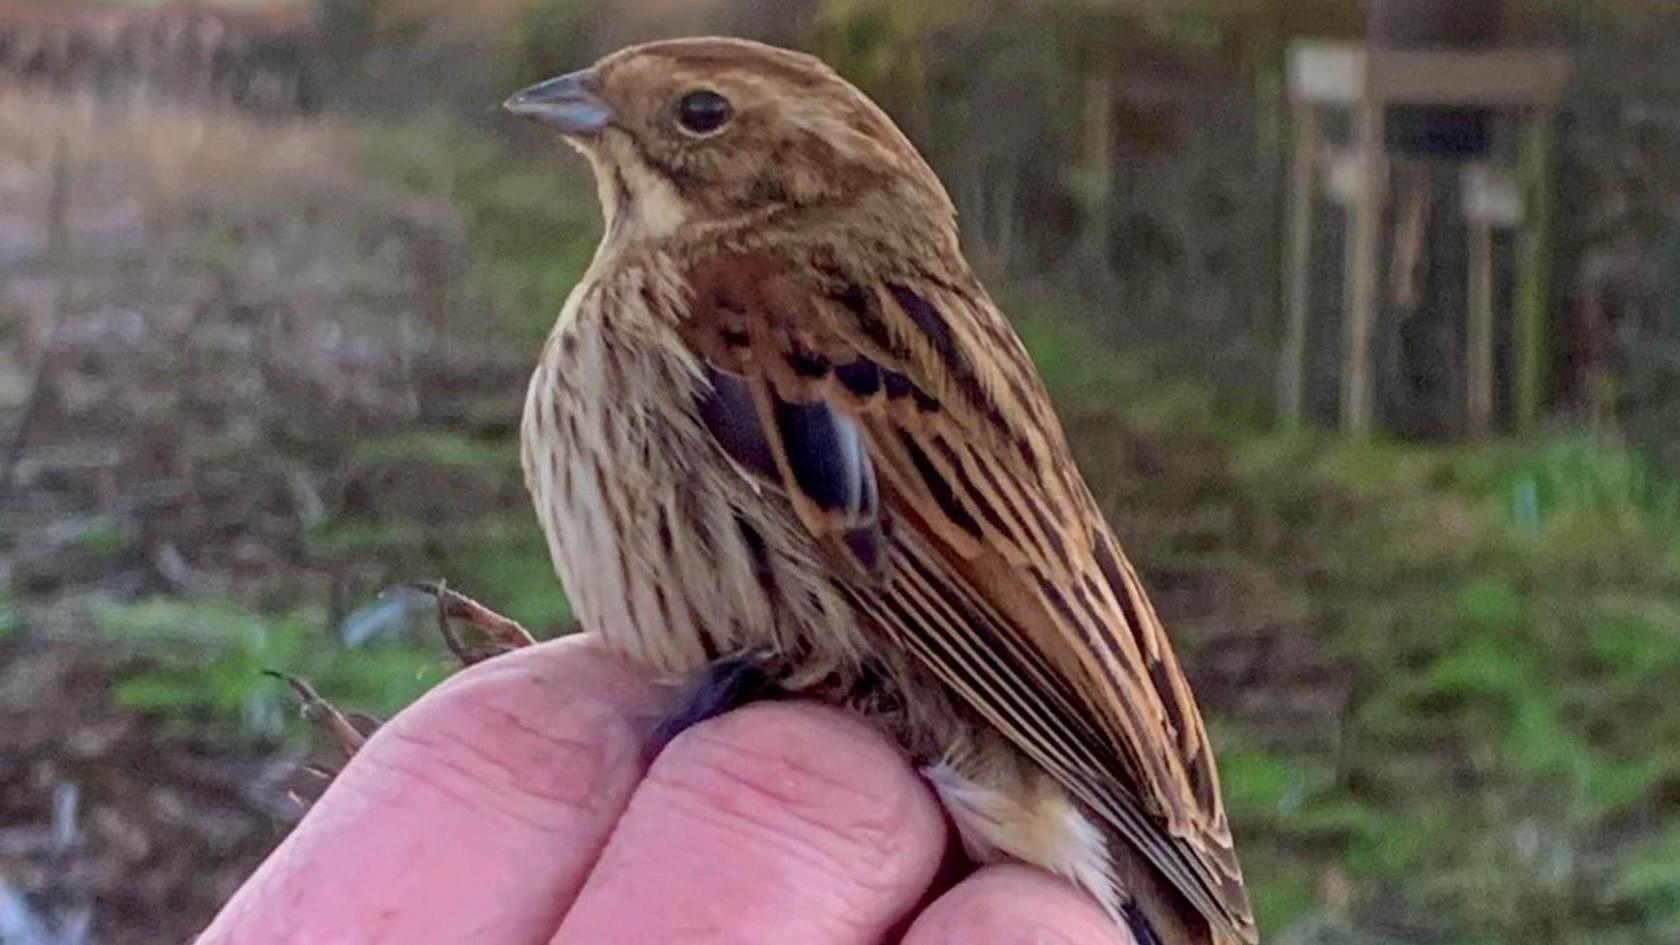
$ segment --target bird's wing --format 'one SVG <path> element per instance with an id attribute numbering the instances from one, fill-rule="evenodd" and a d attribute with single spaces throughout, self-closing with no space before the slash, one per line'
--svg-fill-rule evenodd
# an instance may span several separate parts
<path id="1" fill-rule="evenodd" d="M 683 338 L 709 375 L 697 406 L 706 425 L 743 470 L 780 490 L 880 623 L 988 720 L 1145 855 L 1214 925 L 1252 943 L 1256 937 L 1204 725 L 1159 620 L 1073 463 L 1041 382 L 1017 336 L 971 276 L 949 279 L 914 269 L 866 279 L 831 259 L 797 267 L 765 252 L 712 255 L 692 265 Z"/>

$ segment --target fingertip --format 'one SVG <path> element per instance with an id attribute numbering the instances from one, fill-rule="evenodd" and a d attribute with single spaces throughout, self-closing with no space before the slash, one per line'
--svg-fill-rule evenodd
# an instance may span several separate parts
<path id="1" fill-rule="evenodd" d="M 894 745 L 854 715 L 830 708 L 794 703 L 759 703 L 696 726 L 674 740 L 653 763 L 555 942 L 683 941 L 684 929 L 729 928 L 741 943 L 797 941 L 819 945 L 876 942 L 920 901 L 938 866 L 947 839 L 943 815 L 932 794 Z"/>
<path id="2" fill-rule="evenodd" d="M 694 728 L 673 742 L 649 772 L 649 781 L 717 808 L 747 815 L 744 825 L 775 828 L 854 868 L 867 866 L 869 873 L 853 877 L 882 888 L 918 887 L 930 878 L 946 845 L 946 820 L 934 796 L 898 747 L 854 713 L 809 703 L 768 702 L 751 705 Z"/>
<path id="3" fill-rule="evenodd" d="M 458 941 L 481 934 L 512 942 L 546 939 L 577 892 L 643 772 L 638 720 L 656 704 L 657 689 L 633 667 L 605 651 L 587 636 L 542 643 L 469 668 L 438 687 L 379 730 L 355 756 L 295 830 L 234 896 L 200 942 L 323 941 L 362 936 L 421 943 Z"/>
<path id="4" fill-rule="evenodd" d="M 1040 870 L 1020 865 L 1001 865 L 984 868 L 940 897 L 918 917 L 903 940 L 904 945 L 1017 945 L 1026 941 L 1038 945 L 1134 945 L 1130 936 L 1116 925 L 1091 898 L 1064 881 Z"/>
<path id="5" fill-rule="evenodd" d="M 612 821 L 621 810 L 642 770 L 640 722 L 658 703 L 658 688 L 636 667 L 603 648 L 592 636 L 578 635 L 521 649 L 464 669 L 381 728 L 340 778 L 373 790 L 401 793 L 394 803 L 409 804 L 408 791 L 435 788 L 473 808 L 489 830 L 508 820 L 509 829 L 532 829 L 552 823 L 562 830 L 574 829 L 583 819 Z"/>
<path id="6" fill-rule="evenodd" d="M 695 727 L 676 739 L 660 758 L 653 775 L 688 778 L 721 769 L 731 777 L 723 787 L 738 785 L 794 805 L 817 802 L 835 817 L 859 812 L 854 804 L 873 817 L 887 805 L 917 826 L 939 821 L 937 802 L 898 746 L 854 713 L 809 702 L 759 702 Z"/>

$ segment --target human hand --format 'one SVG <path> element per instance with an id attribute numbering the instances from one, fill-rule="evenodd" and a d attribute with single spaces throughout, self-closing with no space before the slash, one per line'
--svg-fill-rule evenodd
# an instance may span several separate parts
<path id="1" fill-rule="evenodd" d="M 223 908 L 197 945 L 544 943 L 877 945 L 997 944 L 1129 945 L 1091 900 L 1047 874 L 1017 866 L 987 867 L 948 889 L 933 888 L 951 840 L 938 802 L 896 749 L 863 723 L 837 710 L 797 703 L 761 703 L 694 726 L 646 765 L 641 734 L 661 709 L 661 693 L 638 669 L 608 654 L 589 636 L 575 636 L 510 653 L 462 672 L 384 726 L 358 753 L 301 823 Z"/>

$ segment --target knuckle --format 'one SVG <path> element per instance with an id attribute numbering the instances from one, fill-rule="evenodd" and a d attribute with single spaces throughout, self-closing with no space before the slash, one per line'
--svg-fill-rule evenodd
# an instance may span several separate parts
<path id="1" fill-rule="evenodd" d="M 899 753 L 859 722 L 808 706 L 754 706 L 698 726 L 678 738 L 655 763 L 649 779 L 695 804 L 735 833 L 770 832 L 784 845 L 796 845 L 802 858 L 863 887 L 898 887 L 922 869 L 922 857 L 906 855 L 926 840 L 923 818 L 938 819 L 931 800 Z"/>
<path id="2" fill-rule="evenodd" d="M 495 687 L 460 687 L 422 712 L 401 716 L 374 738 L 391 744 L 375 754 L 382 766 L 422 789 L 443 794 L 472 809 L 538 826 L 559 828 L 581 814 L 590 815 L 617 808 L 620 796 L 627 793 L 639 769 L 639 740 L 627 720 L 614 707 L 588 697 L 548 702 L 543 713 L 528 713 L 522 699 Z"/>

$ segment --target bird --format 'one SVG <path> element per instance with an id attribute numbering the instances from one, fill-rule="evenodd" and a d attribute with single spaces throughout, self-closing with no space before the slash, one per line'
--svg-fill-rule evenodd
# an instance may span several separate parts
<path id="1" fill-rule="evenodd" d="M 620 653 L 670 677 L 707 681 L 710 712 L 768 691 L 831 703 L 855 711 L 896 741 L 936 791 L 972 861 L 1026 861 L 1082 887 L 1138 945 L 1258 941 L 1205 724 L 1157 613 L 1073 459 L 1068 440 L 1025 346 L 962 255 L 953 201 L 922 155 L 880 107 L 816 56 L 736 38 L 700 37 L 635 45 L 513 95 L 504 107 L 557 133 L 592 167 L 605 228 L 594 259 L 563 305 L 528 386 L 521 427 L 523 473 L 555 566 L 582 624 Z"/>

